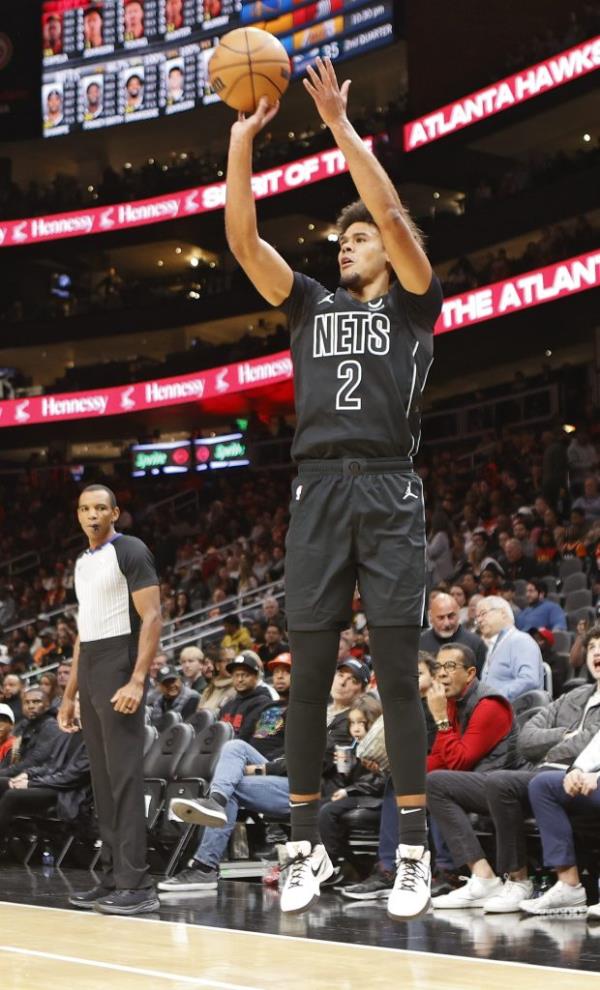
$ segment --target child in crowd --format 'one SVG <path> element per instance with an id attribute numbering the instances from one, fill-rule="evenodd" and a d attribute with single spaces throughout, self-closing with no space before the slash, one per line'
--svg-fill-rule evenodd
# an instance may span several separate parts
<path id="1" fill-rule="evenodd" d="M 336 756 L 340 786 L 321 806 L 319 814 L 319 826 L 324 845 L 335 868 L 330 884 L 342 876 L 342 861 L 351 862 L 352 856 L 347 840 L 351 825 L 344 819 L 347 812 L 360 807 L 379 811 L 385 784 L 384 774 L 366 768 L 355 756 L 357 744 L 362 740 L 381 713 L 381 705 L 373 696 L 365 695 L 354 703 L 348 714 L 348 731 L 353 740 L 352 747 L 337 747 Z"/>

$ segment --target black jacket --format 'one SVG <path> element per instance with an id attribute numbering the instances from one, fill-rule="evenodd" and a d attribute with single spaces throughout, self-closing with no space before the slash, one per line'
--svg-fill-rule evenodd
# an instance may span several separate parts
<path id="1" fill-rule="evenodd" d="M 223 705 L 219 713 L 219 720 L 227 722 L 233 726 L 235 738 L 250 742 L 259 716 L 263 709 L 274 701 L 266 685 L 259 685 L 252 690 L 243 694 L 238 693 Z"/>
<path id="2" fill-rule="evenodd" d="M 46 764 L 58 740 L 65 746 L 68 740 L 68 736 L 60 730 L 53 713 L 47 711 L 34 719 L 23 720 L 17 728 L 16 736 L 20 738 L 18 761 L 7 769 L 3 770 L 1 775 L 13 777 L 25 772 L 33 765 L 42 766 Z"/>
<path id="3" fill-rule="evenodd" d="M 184 721 L 197 711 L 200 695 L 183 683 L 178 696 L 172 699 L 166 697 L 159 693 L 152 705 L 150 719 L 153 724 L 169 711 L 175 711 L 180 713 L 181 717 Z"/>
<path id="4" fill-rule="evenodd" d="M 32 766 L 27 770 L 29 788 L 48 788 L 56 790 L 57 811 L 58 816 L 66 821 L 74 821 L 80 814 L 83 807 L 91 803 L 91 781 L 89 760 L 82 733 L 78 732 L 70 735 L 65 735 L 66 746 L 58 739 L 46 765 Z"/>

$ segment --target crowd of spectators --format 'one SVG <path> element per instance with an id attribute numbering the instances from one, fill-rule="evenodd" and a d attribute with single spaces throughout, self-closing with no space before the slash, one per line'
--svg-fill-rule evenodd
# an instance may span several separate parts
<path id="1" fill-rule="evenodd" d="M 531 894 L 518 836 L 495 865 L 479 855 L 479 839 L 463 827 L 457 832 L 457 787 L 465 774 L 470 811 L 481 811 L 482 795 L 493 782 L 499 807 L 506 804 L 506 786 L 516 786 L 522 802 L 548 764 L 578 758 L 592 738 L 595 715 L 567 751 L 544 750 L 522 777 L 522 762 L 545 725 L 562 725 L 595 696 L 600 660 L 593 626 L 600 597 L 600 420 L 590 406 L 588 419 L 571 436 L 550 428 L 539 435 L 520 427 L 499 436 L 475 471 L 446 450 L 424 457 L 418 466 L 426 494 L 429 568 L 428 626 L 421 635 L 423 696 L 431 739 L 428 797 L 433 814 L 432 836 L 437 856 L 436 896 L 455 898 L 449 907 L 472 906 L 475 901 L 502 897 L 499 909 Z M 121 478 L 116 485 L 123 531 L 137 534 L 152 547 L 160 573 L 164 623 L 183 632 L 201 607 L 218 622 L 210 636 L 199 642 L 192 629 L 189 641 L 156 656 L 151 672 L 148 717 L 158 727 L 170 711 L 190 719 L 203 707 L 230 724 L 235 740 L 226 745 L 214 779 L 224 791 L 224 835 L 206 829 L 193 865 L 164 883 L 198 889 L 217 884 L 219 864 L 241 807 L 280 814 L 288 799 L 286 768 L 281 762 L 290 659 L 285 627 L 284 545 L 288 514 L 289 472 L 236 473 L 198 484 L 197 497 L 187 508 L 152 507 L 149 500 L 173 493 L 173 482 L 156 480 L 154 488 Z M 45 723 L 52 719 L 68 676 L 75 635 L 72 582 L 74 550 L 64 551 L 72 532 L 70 509 L 78 488 L 58 469 L 42 479 L 33 471 L 3 492 L 2 557 L 29 548 L 48 547 L 38 572 L 3 579 L 0 590 L 2 688 L 0 702 L 0 740 L 7 773 L 12 773 L 11 737 L 19 740 L 43 712 Z M 347 844 L 345 811 L 368 805 L 390 815 L 390 785 L 376 764 L 348 762 L 348 754 L 376 715 L 360 698 L 378 696 L 370 659 L 368 626 L 357 594 L 352 627 L 341 633 L 332 697 L 325 798 L 321 823 L 339 880 L 352 898 L 354 883 L 388 890 L 390 873 L 383 853 L 373 875 L 363 878 Z M 512 707 L 533 690 L 541 700 L 519 742 Z M 72 767 L 83 803 L 85 769 L 77 746 L 71 753 L 53 751 L 52 765 Z M 6 809 L 0 802 L 0 822 L 8 819 L 21 799 L 11 796 Z M 460 881 L 461 858 L 473 871 L 467 887 Z M 577 880 L 572 896 L 582 910 L 587 900 Z M 448 720 L 452 746 L 435 728 Z M 511 874 L 509 888 L 497 878 L 502 868 Z M 573 592 L 566 573 L 573 569 L 577 578 Z M 38 612 L 58 608 L 50 622 Z M 241 619 L 235 598 L 245 594 Z M 54 667 L 36 682 L 36 671 Z M 588 773 L 587 755 L 577 771 Z"/>

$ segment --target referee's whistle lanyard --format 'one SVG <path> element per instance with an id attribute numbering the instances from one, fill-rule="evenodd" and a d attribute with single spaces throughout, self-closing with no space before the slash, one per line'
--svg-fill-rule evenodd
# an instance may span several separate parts
<path id="1" fill-rule="evenodd" d="M 118 538 L 123 535 L 116 531 L 113 536 L 97 547 L 89 547 L 87 552 L 91 554 L 95 553 L 101 550 L 108 545 L 114 542 Z"/>

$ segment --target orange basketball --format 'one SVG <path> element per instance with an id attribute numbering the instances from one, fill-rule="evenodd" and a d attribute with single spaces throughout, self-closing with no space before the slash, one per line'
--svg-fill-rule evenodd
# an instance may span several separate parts
<path id="1" fill-rule="evenodd" d="M 211 85 L 221 100 L 234 109 L 248 113 L 254 113 L 261 97 L 265 96 L 272 105 L 286 92 L 290 78 L 290 59 L 281 42 L 271 34 L 258 28 L 249 27 L 236 29 L 222 36 L 208 67 Z"/>

